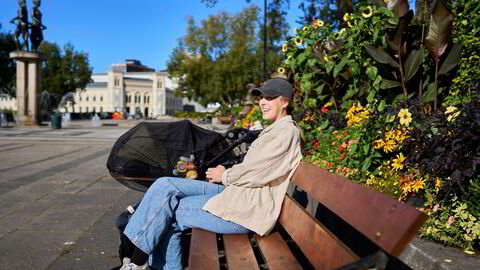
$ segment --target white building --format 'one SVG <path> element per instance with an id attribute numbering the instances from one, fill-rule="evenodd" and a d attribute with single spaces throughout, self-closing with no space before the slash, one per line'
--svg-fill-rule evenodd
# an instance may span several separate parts
<path id="1" fill-rule="evenodd" d="M 93 82 L 88 84 L 84 91 L 77 91 L 74 95 L 74 103 L 69 103 L 66 108 L 59 108 L 63 112 L 91 113 L 110 112 L 122 112 L 130 115 L 140 113 L 142 117 L 149 117 L 154 118 L 163 115 L 171 115 L 179 111 L 183 111 L 183 104 L 193 105 L 196 111 L 205 111 L 206 109 L 197 103 L 174 95 L 174 89 L 177 87 L 175 81 L 168 78 L 168 73 L 165 71 L 156 72 L 152 69 L 142 65 L 139 60 L 127 59 L 125 64 L 116 64 L 112 65 L 110 71 L 103 73 L 94 73 L 91 77 Z M 16 111 L 16 100 L 5 97 L 0 97 L 0 109 L 10 109 Z"/>

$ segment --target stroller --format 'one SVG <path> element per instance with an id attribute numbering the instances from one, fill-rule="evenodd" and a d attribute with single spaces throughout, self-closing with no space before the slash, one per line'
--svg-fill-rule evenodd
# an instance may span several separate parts
<path id="1" fill-rule="evenodd" d="M 144 193 L 152 183 L 160 177 L 169 176 L 175 176 L 178 161 L 192 156 L 191 162 L 196 166 L 197 179 L 205 179 L 206 170 L 211 167 L 222 165 L 228 168 L 242 161 L 246 153 L 247 146 L 255 140 L 261 134 L 259 130 L 252 131 L 242 128 L 232 129 L 223 134 L 201 128 L 187 120 L 157 123 L 145 122 L 140 123 L 121 136 L 115 143 L 110 153 L 107 163 L 107 167 L 112 177 L 127 187 Z M 120 233 L 120 240 L 119 255 L 121 262 L 125 256 L 130 258 L 133 251 L 133 245 L 123 233 L 130 217 L 140 202 L 136 201 L 117 217 L 116 226 Z"/>

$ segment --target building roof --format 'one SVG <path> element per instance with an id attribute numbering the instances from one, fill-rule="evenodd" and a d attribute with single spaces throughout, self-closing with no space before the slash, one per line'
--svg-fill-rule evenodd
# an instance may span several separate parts
<path id="1" fill-rule="evenodd" d="M 94 83 L 90 83 L 86 85 L 86 87 L 91 88 L 106 88 L 108 87 L 108 83 L 106 82 L 92 82 Z"/>

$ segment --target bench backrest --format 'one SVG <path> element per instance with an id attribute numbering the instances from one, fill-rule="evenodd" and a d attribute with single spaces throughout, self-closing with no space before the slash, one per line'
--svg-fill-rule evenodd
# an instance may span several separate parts
<path id="1" fill-rule="evenodd" d="M 301 162 L 291 181 L 308 194 L 314 199 L 353 227 L 385 252 L 393 256 L 398 256 L 406 247 L 421 226 L 426 221 L 427 216 L 413 207 L 387 197 L 381 193 L 352 182 L 344 177 L 333 174 L 316 166 Z M 285 199 L 279 221 L 308 259 L 315 269 L 333 269 L 355 261 L 359 257 L 319 221 L 313 217 L 291 197 L 287 196 Z"/>

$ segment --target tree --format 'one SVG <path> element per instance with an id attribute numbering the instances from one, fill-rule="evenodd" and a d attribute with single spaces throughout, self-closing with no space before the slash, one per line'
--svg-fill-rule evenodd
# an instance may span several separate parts
<path id="1" fill-rule="evenodd" d="M 68 93 L 73 93 L 79 90 L 85 90 L 86 85 L 91 82 L 92 69 L 89 63 L 88 54 L 76 51 L 73 45 L 69 43 L 64 46 L 62 50 L 57 43 L 44 42 L 39 46 L 39 51 L 47 55 L 47 61 L 43 63 L 42 68 L 41 102 L 45 111 L 49 113 L 57 109 L 64 96 Z"/>
<path id="2" fill-rule="evenodd" d="M 0 32 L 0 94 L 6 95 L 10 97 L 16 97 L 15 84 L 15 65 L 14 60 L 9 57 L 9 53 L 16 49 L 16 45 L 15 40 L 13 34 L 6 32 Z M 0 27 L 1 30 L 1 24 Z"/>
<path id="3" fill-rule="evenodd" d="M 239 104 L 247 93 L 247 84 L 260 82 L 263 78 L 263 71 L 262 67 L 263 57 L 263 41 L 260 33 L 261 29 L 257 24 L 259 20 L 259 9 L 255 6 L 251 6 L 234 16 L 224 12 L 210 16 L 198 25 L 191 16 L 188 21 L 187 34 L 182 38 L 170 57 L 168 64 L 168 71 L 170 75 L 178 80 L 177 94 L 199 101 L 203 105 L 217 102 L 223 105 Z M 280 61 L 279 50 L 275 50 L 269 55 L 268 62 L 273 63 L 269 70 L 275 69 Z M 271 46 L 278 45 L 278 39 L 283 38 L 287 31 L 284 20 L 280 20 L 282 29 L 278 30 L 277 41 L 271 40 Z"/>

